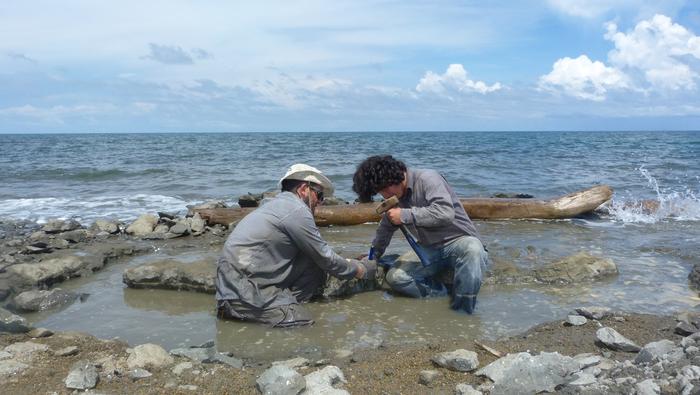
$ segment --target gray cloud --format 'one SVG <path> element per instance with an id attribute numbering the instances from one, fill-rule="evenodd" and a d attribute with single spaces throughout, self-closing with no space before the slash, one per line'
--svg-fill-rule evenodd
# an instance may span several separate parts
<path id="1" fill-rule="evenodd" d="M 190 55 L 179 46 L 175 46 L 161 45 L 149 42 L 150 54 L 145 56 L 144 59 L 149 59 L 166 64 L 192 64 L 195 62 Z"/>
<path id="2" fill-rule="evenodd" d="M 198 59 L 208 59 L 213 58 L 213 54 L 212 54 L 205 50 L 200 48 L 193 48 L 189 51 Z"/>
<path id="3" fill-rule="evenodd" d="M 11 51 L 7 53 L 7 56 L 13 59 L 24 61 L 34 64 L 35 64 L 39 63 L 35 60 L 21 53 Z"/>

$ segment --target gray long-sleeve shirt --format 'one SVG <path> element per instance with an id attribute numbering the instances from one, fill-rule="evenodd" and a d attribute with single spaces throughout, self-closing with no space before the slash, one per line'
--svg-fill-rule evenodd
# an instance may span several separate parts
<path id="1" fill-rule="evenodd" d="M 437 171 L 426 169 L 408 169 L 406 173 L 407 183 L 407 190 L 399 201 L 399 205 L 402 209 L 401 214 L 401 221 L 417 238 L 422 245 L 436 247 L 456 238 L 466 235 L 480 238 L 478 232 L 469 218 L 456 194 L 444 178 Z M 395 231 L 398 227 L 392 224 L 387 217 L 383 215 L 372 244 L 377 254 L 382 255 L 388 246 Z"/>
<path id="2" fill-rule="evenodd" d="M 218 263 L 216 285 L 216 299 L 240 301 L 253 307 L 264 309 L 308 300 L 324 281 L 327 273 L 342 279 L 354 278 L 358 269 L 359 261 L 346 259 L 334 252 L 321 236 L 310 209 L 297 195 L 289 192 L 282 192 L 275 198 L 249 214 L 240 221 L 227 240 Z"/>

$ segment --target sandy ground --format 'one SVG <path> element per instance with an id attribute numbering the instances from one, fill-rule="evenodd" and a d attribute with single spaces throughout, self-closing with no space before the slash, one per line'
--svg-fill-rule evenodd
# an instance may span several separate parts
<path id="1" fill-rule="evenodd" d="M 347 379 L 347 384 L 337 386 L 355 394 L 453 394 L 457 383 L 468 383 L 477 386 L 487 380 L 470 373 L 460 373 L 437 367 L 431 361 L 431 357 L 440 352 L 464 348 L 478 353 L 480 368 L 498 358 L 471 341 L 441 342 L 437 339 L 429 344 L 380 347 L 376 350 L 358 351 L 350 357 L 328 360 L 329 364 L 339 366 Z M 633 359 L 635 354 L 610 351 L 595 345 L 595 332 L 602 325 L 611 327 L 640 345 L 666 338 L 676 342 L 681 338 L 672 332 L 676 322 L 674 318 L 634 314 L 619 314 L 598 322 L 593 320 L 580 327 L 564 326 L 562 321 L 555 321 L 537 326 L 520 335 L 496 341 L 478 341 L 502 353 L 554 351 L 571 356 L 581 353 L 603 354 L 615 360 Z M 18 375 L 5 378 L 1 393 L 12 394 L 73 393 L 63 383 L 73 363 L 86 359 L 93 362 L 109 356 L 119 364 L 126 361 L 128 344 L 119 341 L 98 339 L 88 335 L 65 332 L 44 338 L 32 339 L 25 335 L 0 334 L 0 349 L 13 342 L 28 341 L 49 345 L 50 351 L 37 352 L 28 369 Z M 114 366 L 101 365 L 100 381 L 94 389 L 96 393 L 115 393 L 146 394 L 158 393 L 181 394 L 256 394 L 255 379 L 270 365 L 247 360 L 245 370 L 240 370 L 222 365 L 198 364 L 178 376 L 171 371 L 174 365 L 161 369 L 152 369 L 153 376 L 135 381 L 129 378 L 124 365 L 121 374 L 114 374 Z M 438 370 L 442 375 L 428 386 L 419 384 L 419 372 L 428 369 Z M 58 357 L 51 352 L 68 346 L 76 346 L 81 350 L 77 355 Z M 313 366 L 298 370 L 304 375 L 319 368 Z M 195 385 L 196 389 L 179 388 L 180 385 Z M 187 361 L 177 357 L 175 364 Z"/>

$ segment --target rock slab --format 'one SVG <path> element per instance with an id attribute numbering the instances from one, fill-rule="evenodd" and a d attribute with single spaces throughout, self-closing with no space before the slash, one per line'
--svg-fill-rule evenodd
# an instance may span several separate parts
<path id="1" fill-rule="evenodd" d="M 303 376 L 293 369 L 283 365 L 274 365 L 263 373 L 256 381 L 256 387 L 261 394 L 268 395 L 297 395 L 306 388 L 306 382 Z"/>
<path id="2" fill-rule="evenodd" d="M 99 376 L 96 367 L 88 361 L 82 360 L 73 365 L 73 366 L 67 377 L 65 378 L 64 382 L 67 388 L 81 390 L 94 388 L 98 382 Z"/>
<path id="3" fill-rule="evenodd" d="M 477 375 L 486 376 L 494 382 L 493 394 L 509 394 L 538 393 L 544 391 L 553 392 L 557 386 L 568 382 L 571 378 L 571 374 L 580 370 L 580 364 L 571 357 L 563 356 L 556 352 L 551 353 L 541 352 L 537 357 L 525 352 L 513 354 L 509 354 L 495 361 L 476 372 Z"/>
<path id="4" fill-rule="evenodd" d="M 459 349 L 454 351 L 437 354 L 432 359 L 433 362 L 442 367 L 449 368 L 447 369 L 463 372 L 468 372 L 477 368 L 479 363 L 477 353 L 463 349 Z"/>
<path id="5" fill-rule="evenodd" d="M 23 317 L 16 315 L 0 307 L 0 332 L 19 333 L 25 333 L 32 329 L 27 322 Z"/>
<path id="6" fill-rule="evenodd" d="M 174 361 L 173 357 L 166 352 L 161 346 L 149 343 L 148 344 L 144 344 L 134 347 L 130 355 L 127 360 L 128 369 L 145 368 L 160 368 L 172 364 Z"/>
<path id="7" fill-rule="evenodd" d="M 604 327 L 597 330 L 596 335 L 597 339 L 605 346 L 613 350 L 631 352 L 637 352 L 642 348 L 629 339 L 625 337 L 612 328 L 608 327 Z"/>

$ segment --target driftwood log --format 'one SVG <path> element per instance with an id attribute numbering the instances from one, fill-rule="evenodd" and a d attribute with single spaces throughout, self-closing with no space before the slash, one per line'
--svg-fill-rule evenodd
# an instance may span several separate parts
<path id="1" fill-rule="evenodd" d="M 570 218 L 594 210 L 612 197 L 612 189 L 606 185 L 599 185 L 591 188 L 549 200 L 506 198 L 461 198 L 461 202 L 471 219 L 553 219 Z M 375 210 L 378 203 L 356 204 L 332 206 L 319 206 L 315 213 L 315 219 L 318 226 L 341 225 L 355 225 L 370 222 L 378 222 L 380 217 Z M 227 225 L 238 222 L 255 208 L 217 208 L 215 209 L 195 209 L 209 224 L 218 224 Z"/>

